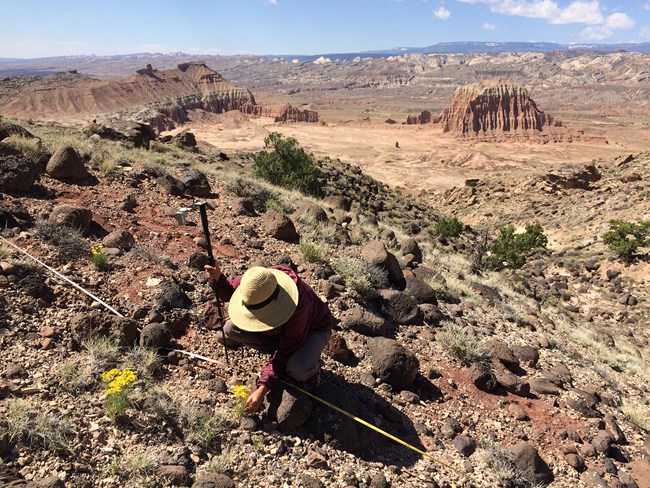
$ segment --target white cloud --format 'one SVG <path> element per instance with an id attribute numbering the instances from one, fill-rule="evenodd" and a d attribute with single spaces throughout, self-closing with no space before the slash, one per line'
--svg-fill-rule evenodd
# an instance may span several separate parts
<path id="1" fill-rule="evenodd" d="M 634 27 L 634 22 L 627 14 L 621 13 L 615 13 L 608 16 L 605 21 L 605 26 L 611 29 L 628 29 Z"/>
<path id="2" fill-rule="evenodd" d="M 530 18 L 542 19 L 552 24 L 585 24 L 590 25 L 580 33 L 583 37 L 593 40 L 602 40 L 613 37 L 615 29 L 629 29 L 634 26 L 634 22 L 626 13 L 616 12 L 606 16 L 603 12 L 599 0 L 574 0 L 565 7 L 561 7 L 556 0 L 457 0 L 464 3 L 473 4 L 487 4 L 492 12 L 506 15 L 519 16 Z"/>
<path id="3" fill-rule="evenodd" d="M 650 11 L 650 2 L 646 3 L 643 7 L 645 10 Z"/>
<path id="4" fill-rule="evenodd" d="M 494 24 L 490 23 L 485 23 L 481 25 L 484 30 L 489 30 L 494 31 L 498 30 L 498 26 Z"/>
<path id="5" fill-rule="evenodd" d="M 447 9 L 441 6 L 433 12 L 434 16 L 441 20 L 448 20 L 451 16 L 451 12 Z"/>
<path id="6" fill-rule="evenodd" d="M 268 3 L 272 5 L 278 5 L 277 0 L 266 0 L 267 2 Z"/>

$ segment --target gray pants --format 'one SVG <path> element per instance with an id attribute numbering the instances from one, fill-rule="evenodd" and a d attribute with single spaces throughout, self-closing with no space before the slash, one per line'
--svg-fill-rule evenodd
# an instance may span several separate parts
<path id="1" fill-rule="evenodd" d="M 316 373 L 320 367 L 320 356 L 332 333 L 330 328 L 310 331 L 304 342 L 288 359 L 286 372 L 297 381 L 305 381 Z M 242 345 L 250 347 L 265 353 L 271 354 L 276 350 L 278 338 L 260 332 L 248 332 L 237 328 L 229 318 L 224 325 L 224 330 L 227 346 L 233 346 Z"/>

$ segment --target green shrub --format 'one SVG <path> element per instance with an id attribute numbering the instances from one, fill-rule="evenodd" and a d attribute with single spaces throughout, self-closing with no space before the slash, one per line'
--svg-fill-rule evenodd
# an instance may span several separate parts
<path id="1" fill-rule="evenodd" d="M 524 233 L 515 233 L 515 227 L 511 224 L 500 229 L 498 237 L 492 244 L 490 248 L 491 254 L 489 261 L 491 267 L 498 269 L 503 267 L 505 263 L 515 269 L 520 268 L 526 263 L 526 253 L 533 249 L 545 247 L 548 241 L 540 224 L 535 223 L 526 226 Z"/>
<path id="2" fill-rule="evenodd" d="M 436 231 L 439 236 L 445 238 L 454 238 L 459 237 L 462 232 L 464 225 L 458 218 L 454 217 L 441 217 L 439 221 L 436 224 Z"/>
<path id="3" fill-rule="evenodd" d="M 323 255 L 323 248 L 319 245 L 312 242 L 305 241 L 301 241 L 299 245 L 299 249 L 304 261 L 310 263 L 317 262 L 321 260 Z"/>
<path id="4" fill-rule="evenodd" d="M 272 153 L 264 150 L 254 156 L 254 168 L 256 176 L 263 178 L 273 184 L 289 189 L 294 189 L 308 195 L 322 196 L 322 189 L 318 179 L 322 177 L 322 172 L 314 164 L 313 160 L 298 144 L 297 140 L 293 138 L 284 138 L 280 133 L 272 132 L 265 139 L 265 149 L 273 149 Z"/>
<path id="5" fill-rule="evenodd" d="M 636 260 L 639 256 L 638 252 L 640 248 L 646 247 L 650 246 L 650 221 L 644 221 L 637 224 L 620 220 L 609 220 L 610 230 L 602 235 L 602 239 L 609 247 L 611 251 L 617 254 L 618 258 L 629 264 Z"/>

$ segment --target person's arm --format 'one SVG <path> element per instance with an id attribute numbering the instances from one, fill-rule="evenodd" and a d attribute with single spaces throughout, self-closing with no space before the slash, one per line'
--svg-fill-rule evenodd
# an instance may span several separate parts
<path id="1" fill-rule="evenodd" d="M 241 276 L 231 280 L 227 280 L 221 271 L 218 264 L 215 262 L 213 266 L 205 265 L 204 269 L 208 277 L 208 284 L 219 298 L 225 301 L 229 301 L 235 289 L 240 284 Z"/>
<path id="2" fill-rule="evenodd" d="M 245 412 L 250 414 L 258 411 L 262 405 L 266 394 L 271 390 L 266 385 L 262 384 L 247 398 L 244 408 Z"/>

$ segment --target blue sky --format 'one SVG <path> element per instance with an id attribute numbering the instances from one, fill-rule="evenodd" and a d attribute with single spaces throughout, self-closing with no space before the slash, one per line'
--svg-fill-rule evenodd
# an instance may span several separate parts
<path id="1" fill-rule="evenodd" d="M 309 54 L 374 50 L 403 46 L 420 47 L 442 42 L 467 41 L 540 41 L 565 43 L 650 41 L 650 0 L 211 0 L 109 0 L 101 2 L 89 0 L 0 0 L 0 57 L 36 57 L 84 54 L 122 54 L 140 52 L 183 52 L 195 54 Z"/>

